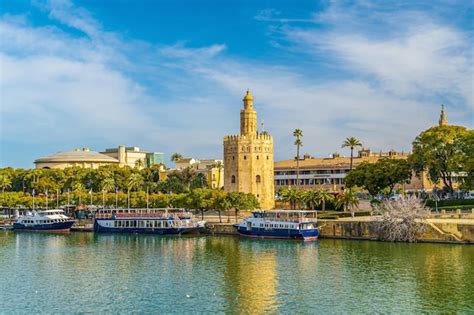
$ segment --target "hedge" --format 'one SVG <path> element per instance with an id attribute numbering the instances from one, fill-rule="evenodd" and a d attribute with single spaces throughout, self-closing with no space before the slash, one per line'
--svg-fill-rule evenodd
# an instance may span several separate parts
<path id="1" fill-rule="evenodd" d="M 443 200 L 439 200 L 438 203 L 438 208 L 445 207 L 459 206 L 466 205 L 473 206 L 474 208 L 474 199 L 447 199 Z M 436 208 L 435 201 L 431 199 L 426 201 L 426 206 L 433 208 Z"/>

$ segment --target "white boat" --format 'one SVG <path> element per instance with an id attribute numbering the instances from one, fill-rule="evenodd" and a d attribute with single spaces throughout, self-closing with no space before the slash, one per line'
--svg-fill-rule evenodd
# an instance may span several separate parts
<path id="1" fill-rule="evenodd" d="M 13 230 L 22 231 L 34 231 L 57 232 L 68 232 L 72 226 L 75 222 L 75 220 L 66 216 L 63 210 L 57 209 L 53 209 L 51 210 L 38 210 L 28 211 L 26 215 L 22 216 L 18 216 L 18 211 L 16 217 L 16 221 L 13 225 Z"/>
<path id="2" fill-rule="evenodd" d="M 205 221 L 199 221 L 195 220 L 192 213 L 183 209 L 101 209 L 97 211 L 94 221 L 94 232 L 148 234 L 171 235 L 198 234 L 205 226 Z"/>
<path id="3" fill-rule="evenodd" d="M 317 211 L 289 210 L 265 210 L 263 211 L 253 211 L 251 217 L 246 218 L 238 224 L 234 225 L 241 236 L 249 237 L 266 238 L 293 239 L 316 240 L 319 234 L 319 230 L 317 226 Z"/>

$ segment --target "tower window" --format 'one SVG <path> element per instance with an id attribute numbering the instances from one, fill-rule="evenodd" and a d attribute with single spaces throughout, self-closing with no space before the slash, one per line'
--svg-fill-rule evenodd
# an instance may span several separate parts
<path id="1" fill-rule="evenodd" d="M 235 160 L 235 158 L 236 157 L 232 156 L 232 160 Z"/>
<path id="2" fill-rule="evenodd" d="M 269 160 L 269 156 L 267 154 L 267 160 Z"/>
<path id="3" fill-rule="evenodd" d="M 246 160 L 246 155 L 244 155 L 244 160 Z"/>
<path id="4" fill-rule="evenodd" d="M 231 178 L 231 183 L 235 183 L 236 182 L 236 178 L 235 175 L 232 175 Z"/>
<path id="5" fill-rule="evenodd" d="M 257 154 L 256 159 L 259 160 L 259 156 Z"/>
<path id="6" fill-rule="evenodd" d="M 256 175 L 256 183 L 261 183 L 261 176 L 260 175 Z"/>

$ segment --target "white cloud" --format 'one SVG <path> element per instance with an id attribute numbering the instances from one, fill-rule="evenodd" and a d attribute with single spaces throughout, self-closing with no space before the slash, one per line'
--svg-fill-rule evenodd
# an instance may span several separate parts
<path id="1" fill-rule="evenodd" d="M 35 152 L 39 147 L 32 147 L 30 160 L 54 150 L 90 145 L 98 149 L 117 144 L 137 145 L 167 153 L 177 152 L 202 158 L 216 158 L 222 155 L 222 137 L 226 134 L 238 133 L 241 99 L 245 90 L 250 87 L 255 98 L 257 110 L 266 127 L 275 136 L 276 159 L 290 158 L 294 153 L 292 130 L 297 127 L 304 130 L 304 152 L 324 156 L 340 149 L 340 144 L 347 136 L 357 136 L 367 146 L 377 150 L 409 150 L 413 139 L 419 132 L 436 122 L 439 109 L 438 95 L 453 101 L 448 104 L 448 120 L 464 124 L 471 123 L 465 113 L 472 110 L 472 63 L 465 34 L 454 28 L 425 20 L 420 26 L 415 19 L 406 19 L 409 23 L 385 36 L 368 34 L 364 28 L 338 28 L 337 20 L 348 13 L 332 6 L 323 14 L 311 16 L 316 28 L 279 27 L 280 40 L 293 43 L 292 52 L 307 58 L 323 58 L 338 75 L 328 79 L 316 69 L 300 69 L 292 65 L 279 65 L 228 57 L 226 44 L 216 44 L 205 47 L 189 48 L 181 42 L 171 46 L 162 46 L 121 38 L 120 34 L 104 32 L 102 27 L 88 11 L 63 1 L 53 1 L 44 6 L 50 17 L 82 31 L 85 36 L 72 36 L 57 26 L 32 26 L 23 18 L 4 16 L 0 21 L 0 36 L 5 44 L 0 49 L 0 78 L 2 129 L 2 143 L 7 137 L 27 146 L 42 145 L 45 151 Z M 275 12 L 263 12 L 258 19 L 266 22 L 293 23 Z M 360 20 L 347 20 L 348 25 L 364 25 Z M 316 26 L 326 22 L 325 30 Z"/>

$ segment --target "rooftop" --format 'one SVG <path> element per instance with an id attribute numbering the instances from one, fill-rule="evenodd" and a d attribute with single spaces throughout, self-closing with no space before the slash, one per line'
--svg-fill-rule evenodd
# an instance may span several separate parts
<path id="1" fill-rule="evenodd" d="M 103 162 L 118 163 L 118 160 L 109 156 L 105 155 L 95 151 L 91 151 L 87 148 L 81 148 L 83 149 L 78 149 L 60 152 L 44 157 L 35 160 L 35 163 L 61 162 L 85 162 L 83 161 L 92 162 Z"/>

